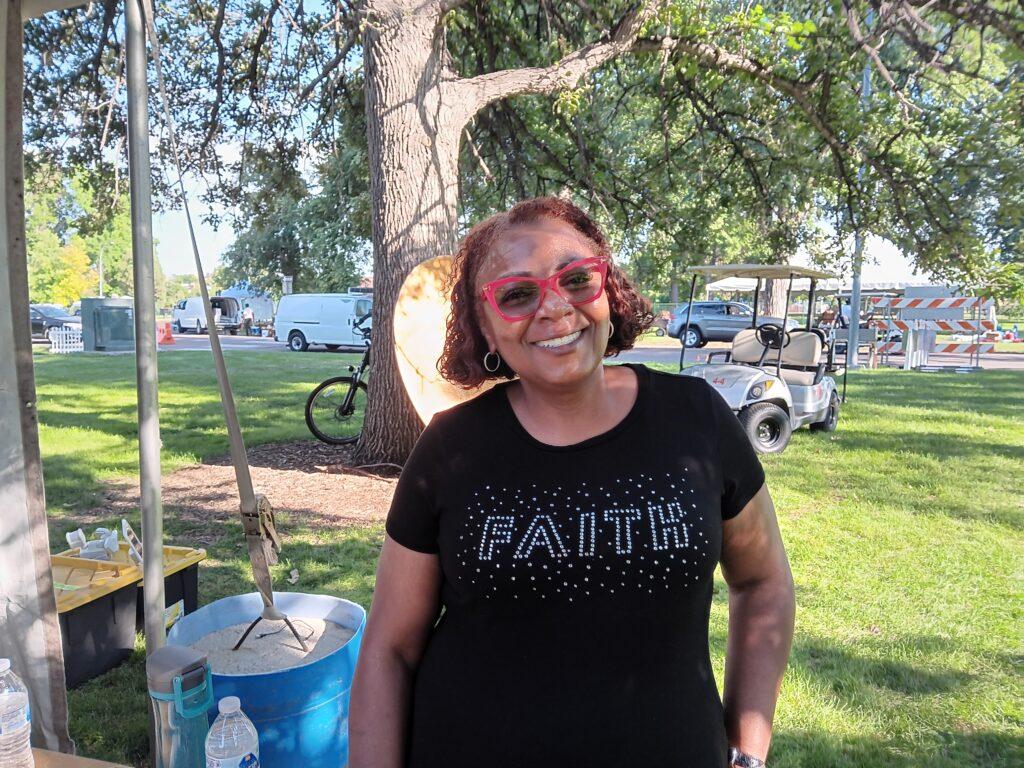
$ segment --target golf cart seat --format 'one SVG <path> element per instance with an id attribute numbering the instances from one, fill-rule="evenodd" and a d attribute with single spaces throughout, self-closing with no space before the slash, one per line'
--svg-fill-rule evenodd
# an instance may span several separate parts
<path id="1" fill-rule="evenodd" d="M 825 364 L 822 358 L 823 343 L 821 333 L 815 330 L 794 330 L 789 333 L 789 342 L 782 350 L 781 368 L 780 375 L 786 383 L 801 386 L 808 386 L 819 383 L 825 371 Z M 730 358 L 732 362 L 760 366 L 770 366 L 775 362 L 778 352 L 763 345 L 756 337 L 756 329 L 744 329 L 734 337 Z"/>
<path id="2" fill-rule="evenodd" d="M 789 385 L 808 386 L 819 383 L 825 371 L 825 362 L 822 358 L 823 345 L 820 333 L 814 330 L 794 330 L 789 333 L 790 343 L 782 349 L 782 367 L 780 375 Z"/>
<path id="3" fill-rule="evenodd" d="M 733 340 L 730 358 L 732 362 L 754 365 L 760 365 L 766 357 L 767 348 L 756 338 L 756 329 L 748 328 L 738 332 Z"/>

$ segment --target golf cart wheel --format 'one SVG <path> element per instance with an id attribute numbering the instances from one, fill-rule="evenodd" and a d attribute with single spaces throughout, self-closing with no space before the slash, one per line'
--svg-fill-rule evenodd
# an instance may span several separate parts
<path id="1" fill-rule="evenodd" d="M 304 335 L 299 331 L 293 331 L 288 338 L 288 346 L 291 351 L 299 352 L 303 352 L 307 350 L 309 345 Z"/>
<path id="2" fill-rule="evenodd" d="M 788 445 L 792 432 L 789 416 L 784 409 L 773 403 L 757 403 L 741 411 L 738 415 L 739 420 L 756 452 L 764 454 L 782 452 Z"/>
<path id="3" fill-rule="evenodd" d="M 809 428 L 814 431 L 829 432 L 833 432 L 837 427 L 839 418 L 840 406 L 840 401 L 837 391 L 831 393 L 828 409 L 825 417 L 822 421 L 811 424 Z"/>
<path id="4" fill-rule="evenodd" d="M 685 345 L 689 348 L 699 348 L 703 347 L 707 344 L 707 340 L 703 336 L 699 329 L 691 327 L 686 334 Z"/>

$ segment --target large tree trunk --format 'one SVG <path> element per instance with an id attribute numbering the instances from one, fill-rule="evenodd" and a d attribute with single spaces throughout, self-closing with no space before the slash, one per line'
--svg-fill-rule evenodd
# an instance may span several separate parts
<path id="1" fill-rule="evenodd" d="M 445 56 L 441 10 L 437 3 L 370 2 L 364 41 L 366 69 L 366 99 L 371 197 L 374 202 L 372 233 L 374 256 L 374 354 L 368 406 L 355 460 L 365 463 L 404 463 L 422 427 L 402 384 L 396 362 L 392 321 L 395 303 L 404 278 L 421 260 L 454 252 L 457 242 L 458 160 L 464 109 L 453 109 L 452 92 L 443 87 Z"/>

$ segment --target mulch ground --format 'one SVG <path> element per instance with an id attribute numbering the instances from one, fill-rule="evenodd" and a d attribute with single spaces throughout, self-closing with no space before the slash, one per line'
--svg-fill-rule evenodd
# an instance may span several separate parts
<path id="1" fill-rule="evenodd" d="M 350 447 L 303 441 L 263 445 L 247 449 L 255 491 L 267 496 L 278 514 L 285 513 L 291 525 L 340 527 L 383 522 L 388 510 L 400 470 L 394 466 L 353 467 Z M 239 507 L 234 470 L 227 456 L 167 474 L 162 479 L 162 497 L 166 517 L 173 517 L 188 524 L 192 546 L 208 546 L 221 539 L 219 522 L 237 518 Z M 138 519 L 139 489 L 136 484 L 113 484 L 105 490 L 103 503 L 90 512 L 98 519 L 122 516 L 134 521 Z"/>

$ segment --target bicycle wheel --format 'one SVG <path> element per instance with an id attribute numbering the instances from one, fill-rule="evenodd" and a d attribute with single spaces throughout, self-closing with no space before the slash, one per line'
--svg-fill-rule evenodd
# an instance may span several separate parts
<path id="1" fill-rule="evenodd" d="M 365 382 L 358 382 L 347 407 L 345 401 L 354 383 L 350 376 L 341 376 L 328 379 L 317 386 L 310 395 L 306 403 L 305 416 L 307 426 L 315 437 L 328 444 L 339 445 L 354 443 L 359 437 L 367 400 L 367 386 Z"/>

